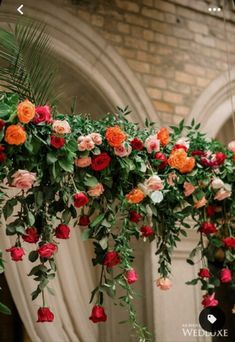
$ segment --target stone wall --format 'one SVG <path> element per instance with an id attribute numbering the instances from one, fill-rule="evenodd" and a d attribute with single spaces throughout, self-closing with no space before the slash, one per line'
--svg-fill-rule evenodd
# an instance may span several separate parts
<path id="1" fill-rule="evenodd" d="M 219 12 L 209 12 L 208 8 L 215 2 L 209 0 L 205 1 L 199 0 L 175 0 L 169 1 L 165 0 L 98 0 L 94 1 L 88 0 L 63 0 L 62 4 L 65 10 L 75 13 L 81 19 L 93 27 L 125 60 L 141 82 L 163 122 L 168 123 L 176 123 L 189 113 L 196 100 L 205 89 L 211 81 L 227 70 L 228 60 L 230 66 L 235 64 L 235 14 L 229 1 L 225 2 L 228 8 Z M 225 12 L 226 21 L 223 17 Z"/>

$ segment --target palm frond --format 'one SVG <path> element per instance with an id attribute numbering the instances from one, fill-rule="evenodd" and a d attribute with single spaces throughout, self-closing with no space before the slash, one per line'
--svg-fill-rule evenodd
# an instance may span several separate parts
<path id="1" fill-rule="evenodd" d="M 8 31 L 4 29 L 0 29 L 0 86 L 1 86 L 10 91 L 18 93 L 20 98 L 23 99 L 27 98 L 37 104 L 56 103 L 59 97 L 58 87 L 55 87 L 57 72 L 57 68 L 54 55 L 51 46 L 49 36 L 46 32 L 44 24 L 29 20 L 30 19 L 26 19 L 17 23 L 13 31 Z"/>

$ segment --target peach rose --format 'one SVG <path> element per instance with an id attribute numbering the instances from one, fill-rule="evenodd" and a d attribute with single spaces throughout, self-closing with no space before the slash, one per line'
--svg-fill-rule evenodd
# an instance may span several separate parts
<path id="1" fill-rule="evenodd" d="M 114 150 L 114 154 L 120 157 L 124 157 L 129 156 L 132 150 L 132 148 L 128 143 L 128 147 L 126 148 L 124 144 L 120 145 L 119 147 L 115 147 Z"/>
<path id="2" fill-rule="evenodd" d="M 217 177 L 213 179 L 211 183 L 212 190 L 213 189 L 219 189 L 223 187 L 224 186 L 224 182 L 219 178 Z"/>
<path id="3" fill-rule="evenodd" d="M 161 128 L 157 134 L 157 139 L 159 139 L 161 144 L 161 145 L 166 146 L 169 142 L 170 138 L 168 129 L 166 128 Z"/>
<path id="4" fill-rule="evenodd" d="M 119 126 L 113 126 L 115 127 L 111 127 L 107 128 L 105 135 L 106 138 L 110 146 L 115 147 L 119 147 L 126 139 L 126 135 L 121 129 Z"/>
<path id="5" fill-rule="evenodd" d="M 20 189 L 27 189 L 31 188 L 36 180 L 36 173 L 32 173 L 26 170 L 19 170 L 12 175 L 13 182 L 12 180 L 11 186 L 13 186 Z"/>
<path id="6" fill-rule="evenodd" d="M 228 150 L 234 153 L 235 153 L 235 141 L 231 141 L 228 145 Z"/>
<path id="7" fill-rule="evenodd" d="M 23 144 L 26 140 L 27 136 L 25 130 L 19 125 L 9 125 L 11 126 L 7 127 L 5 134 L 5 140 L 8 144 L 13 145 L 19 145 Z"/>
<path id="8" fill-rule="evenodd" d="M 216 194 L 214 198 L 216 200 L 221 201 L 231 196 L 232 192 L 228 190 L 221 188 Z"/>
<path id="9" fill-rule="evenodd" d="M 175 182 L 173 181 L 177 180 L 177 175 L 173 172 L 169 173 L 169 174 L 167 178 L 167 181 L 168 185 L 173 186 L 175 185 Z"/>
<path id="10" fill-rule="evenodd" d="M 66 134 L 71 132 L 71 129 L 69 123 L 65 120 L 55 120 L 53 123 L 52 128 L 55 133 L 62 134 Z"/>
<path id="11" fill-rule="evenodd" d="M 157 152 L 160 150 L 160 140 L 155 136 L 150 136 L 146 139 L 145 143 L 145 147 L 146 147 L 148 153 Z"/>
<path id="12" fill-rule="evenodd" d="M 80 157 L 82 158 L 77 158 L 75 161 L 75 165 L 78 167 L 84 168 L 89 166 L 90 164 L 91 166 L 91 157 Z"/>
<path id="13" fill-rule="evenodd" d="M 171 283 L 170 279 L 162 277 L 160 279 L 159 277 L 156 281 L 156 283 L 157 287 L 158 287 L 162 290 L 164 291 L 169 290 L 172 286 L 172 281 Z"/>
<path id="14" fill-rule="evenodd" d="M 138 204 L 136 203 L 140 203 L 145 197 L 145 194 L 144 193 L 141 189 L 137 188 L 134 189 L 129 193 L 125 196 L 128 201 L 128 202 Z"/>
<path id="15" fill-rule="evenodd" d="M 34 118 L 35 114 L 36 113 L 34 104 L 33 104 L 28 100 L 26 100 L 22 102 L 17 106 L 17 114 L 20 122 L 23 123 L 28 123 Z"/>
<path id="16" fill-rule="evenodd" d="M 163 186 L 162 181 L 160 177 L 156 175 L 154 175 L 150 177 L 144 182 L 144 184 L 150 192 L 151 191 L 155 191 L 162 190 L 164 188 L 164 184 Z"/>
<path id="17" fill-rule="evenodd" d="M 104 192 L 104 188 L 102 184 L 101 183 L 97 183 L 96 185 L 90 188 L 89 189 L 87 192 L 89 196 L 94 197 L 98 197 Z"/>
<path id="18" fill-rule="evenodd" d="M 102 136 L 98 133 L 91 133 L 90 136 L 93 141 L 95 144 L 96 145 L 101 145 L 102 143 Z"/>
<path id="19" fill-rule="evenodd" d="M 196 189 L 195 186 L 188 182 L 184 182 L 184 186 L 183 184 L 184 190 L 184 195 L 187 197 L 191 195 L 195 190 Z"/>
<path id="20" fill-rule="evenodd" d="M 201 200 L 197 201 L 194 205 L 194 208 L 198 209 L 206 205 L 207 201 L 205 197 L 205 195 Z"/>
<path id="21" fill-rule="evenodd" d="M 78 143 L 78 150 L 83 151 L 89 150 L 88 151 L 92 150 L 95 146 L 95 144 L 91 137 L 88 135 L 87 137 L 86 135 L 80 143 Z"/>

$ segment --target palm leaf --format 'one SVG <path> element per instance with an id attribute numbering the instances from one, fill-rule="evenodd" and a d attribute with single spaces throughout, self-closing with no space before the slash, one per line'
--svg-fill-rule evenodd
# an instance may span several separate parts
<path id="1" fill-rule="evenodd" d="M 45 25 L 37 22 L 36 23 L 28 19 L 24 19 L 16 24 L 14 30 L 8 31 L 4 29 L 0 29 L 0 85 L 7 90 L 18 93 L 21 100 L 26 98 L 37 104 L 47 104 L 45 103 L 55 104 L 59 97 L 58 87 L 55 87 L 56 83 L 57 67 L 55 63 L 55 57 L 52 50 L 49 37 L 45 30 Z"/>

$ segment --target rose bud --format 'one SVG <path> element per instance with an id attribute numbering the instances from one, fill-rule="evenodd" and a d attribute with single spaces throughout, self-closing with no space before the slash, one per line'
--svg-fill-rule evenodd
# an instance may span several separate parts
<path id="1" fill-rule="evenodd" d="M 213 307 L 218 305 L 218 300 L 215 299 L 214 296 L 215 298 L 215 293 L 214 293 L 211 295 L 207 294 L 203 296 L 202 304 L 205 308 L 208 307 Z"/>
<path id="2" fill-rule="evenodd" d="M 199 229 L 199 231 L 207 235 L 210 234 L 216 233 L 217 231 L 216 227 L 213 223 L 205 222 L 204 222 Z"/>
<path id="3" fill-rule="evenodd" d="M 106 315 L 103 307 L 101 306 L 95 305 L 92 310 L 91 316 L 89 317 L 89 321 L 90 320 L 94 323 L 105 322 L 107 319 L 107 315 Z"/>
<path id="4" fill-rule="evenodd" d="M 154 230 L 149 226 L 142 226 L 140 229 L 140 230 L 142 237 L 148 237 L 153 235 L 154 234 Z"/>
<path id="5" fill-rule="evenodd" d="M 40 257 L 46 258 L 50 258 L 57 250 L 57 246 L 53 243 L 46 243 L 43 245 L 39 248 L 38 248 L 37 252 L 39 253 Z"/>
<path id="6" fill-rule="evenodd" d="M 91 223 L 90 222 L 89 216 L 85 215 L 81 215 L 83 216 L 80 216 L 79 223 L 80 226 L 87 226 Z"/>
<path id="7" fill-rule="evenodd" d="M 74 206 L 78 208 L 85 206 L 89 201 L 89 199 L 83 192 L 79 192 L 81 193 L 78 193 L 73 196 L 74 202 Z"/>
<path id="8" fill-rule="evenodd" d="M 37 322 L 53 322 L 54 318 L 54 314 L 52 313 L 48 307 L 42 307 L 38 309 L 38 318 Z"/>
<path id="9" fill-rule="evenodd" d="M 61 224 L 56 228 L 55 235 L 56 237 L 60 239 L 69 239 L 70 229 L 67 225 Z"/>
<path id="10" fill-rule="evenodd" d="M 24 260 L 22 258 L 25 254 L 24 249 L 20 247 L 12 247 L 8 249 L 6 249 L 6 251 L 11 253 L 11 258 L 12 260 L 18 262 L 16 261 L 20 261 Z"/>
<path id="11" fill-rule="evenodd" d="M 221 274 L 220 279 L 222 283 L 228 283 L 232 281 L 232 276 L 231 272 L 228 268 L 224 268 L 221 270 Z"/>
<path id="12" fill-rule="evenodd" d="M 208 205 L 206 208 L 206 212 L 208 217 L 211 217 L 216 213 L 215 206 L 211 205 Z"/>
<path id="13" fill-rule="evenodd" d="M 114 251 L 108 251 L 105 255 L 103 262 L 103 265 L 107 266 L 107 268 L 113 268 L 111 267 L 115 266 L 120 263 L 120 258 L 118 253 Z"/>
<path id="14" fill-rule="evenodd" d="M 128 283 L 128 284 L 132 284 L 136 282 L 138 280 L 138 276 L 137 272 L 133 269 L 129 269 L 131 270 L 127 270 L 125 274 L 125 277 Z"/>
<path id="15" fill-rule="evenodd" d="M 211 276 L 208 268 L 201 268 L 199 272 L 198 271 L 198 276 L 201 278 L 210 278 Z"/>
<path id="16" fill-rule="evenodd" d="M 39 239 L 39 235 L 36 228 L 34 227 L 30 227 L 26 229 L 26 234 L 22 236 L 22 238 L 25 242 L 32 243 L 37 243 Z"/>
<path id="17" fill-rule="evenodd" d="M 156 282 L 157 287 L 161 288 L 159 289 L 165 291 L 170 289 L 172 286 L 172 281 L 171 283 L 170 279 L 162 277 L 160 279 L 159 277 L 156 281 Z"/>
<path id="18" fill-rule="evenodd" d="M 137 223 L 142 219 L 142 215 L 141 215 L 135 211 L 133 210 L 129 212 L 129 220 L 132 222 Z"/>

